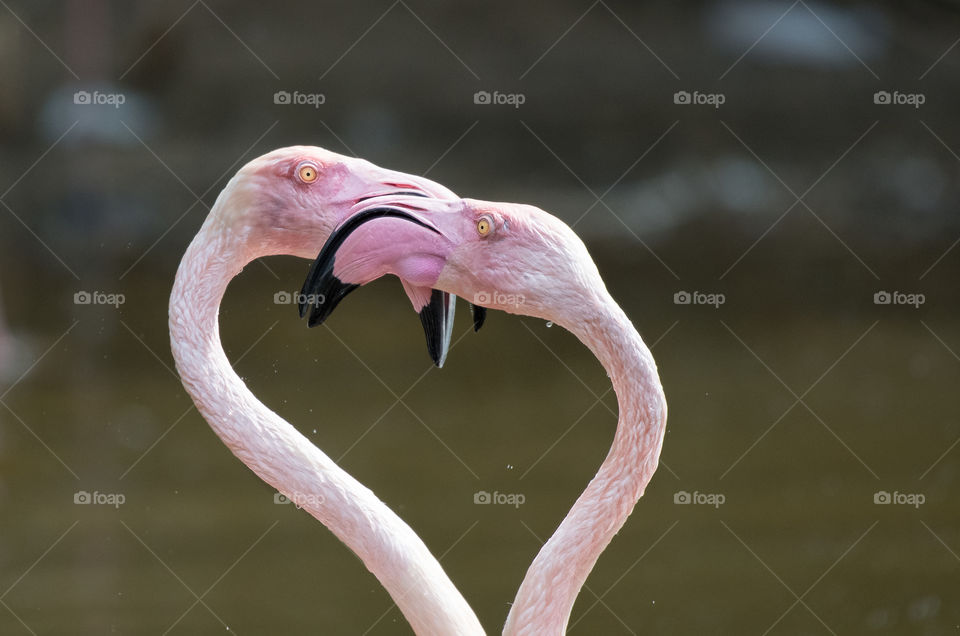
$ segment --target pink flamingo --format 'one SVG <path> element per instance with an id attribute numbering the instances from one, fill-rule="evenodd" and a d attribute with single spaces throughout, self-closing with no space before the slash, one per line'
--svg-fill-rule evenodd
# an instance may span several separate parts
<path id="1" fill-rule="evenodd" d="M 624 523 L 656 469 L 665 427 L 666 405 L 653 358 L 627 317 L 609 294 L 583 243 L 564 222 L 535 207 L 460 199 L 437 184 L 315 148 L 297 147 L 275 151 L 248 164 L 228 184 L 183 258 L 171 296 L 170 325 L 173 354 L 185 386 L 207 421 L 232 451 L 258 475 L 282 493 L 303 500 L 303 507 L 350 547 L 384 585 L 417 634 L 483 634 L 480 623 L 433 556 L 413 531 L 370 491 L 337 466 L 299 432 L 257 400 L 231 368 L 220 343 L 217 320 L 219 303 L 228 283 L 252 258 L 283 253 L 316 259 L 305 284 L 301 314 L 309 310 L 311 325 L 322 321 L 345 293 L 386 273 L 397 275 L 423 320 L 432 357 L 439 365 L 445 357 L 455 295 L 488 299 L 487 307 L 549 319 L 576 334 L 598 358 L 612 379 L 621 410 L 612 448 L 592 481 L 529 568 L 507 620 L 504 634 L 563 634 L 577 594 L 603 549 Z M 477 329 L 485 314 L 479 307 L 473 316 Z"/>

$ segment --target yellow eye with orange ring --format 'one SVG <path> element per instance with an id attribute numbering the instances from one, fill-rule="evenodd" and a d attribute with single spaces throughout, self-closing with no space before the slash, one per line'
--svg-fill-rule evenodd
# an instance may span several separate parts
<path id="1" fill-rule="evenodd" d="M 297 173 L 300 180 L 305 183 L 311 183 L 317 180 L 318 176 L 318 169 L 313 163 L 305 162 L 298 167 Z"/>
<path id="2" fill-rule="evenodd" d="M 485 236 L 489 234 L 492 229 L 492 222 L 490 218 L 486 216 L 481 216 L 477 221 L 477 226 L 476 224 L 477 231 L 481 236 Z"/>

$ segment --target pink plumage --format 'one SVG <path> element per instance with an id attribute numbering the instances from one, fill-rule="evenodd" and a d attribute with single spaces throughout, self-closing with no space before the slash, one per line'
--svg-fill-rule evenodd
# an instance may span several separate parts
<path id="1" fill-rule="evenodd" d="M 304 503 L 304 508 L 353 550 L 385 586 L 417 634 L 483 634 L 479 621 L 424 543 L 395 513 L 289 424 L 258 401 L 232 369 L 219 341 L 218 306 L 229 281 L 250 261 L 261 256 L 287 254 L 313 259 L 345 220 L 371 208 L 397 210 L 394 216 L 372 217 L 340 237 L 326 281 L 346 285 L 361 285 L 387 273 L 400 277 L 416 312 L 451 311 L 453 303 L 430 303 L 431 289 L 455 294 L 484 306 L 551 320 L 573 332 L 596 355 L 612 379 L 621 410 L 613 445 L 601 468 L 529 568 L 507 620 L 504 634 L 563 634 L 577 594 L 602 551 L 623 524 L 655 471 L 665 428 L 666 404 L 652 356 L 625 314 L 609 294 L 583 243 L 563 222 L 536 207 L 459 198 L 440 184 L 312 147 L 294 147 L 276 150 L 247 164 L 226 186 L 182 260 L 171 295 L 169 320 L 173 353 L 183 383 L 203 416 L 231 451 L 267 483 Z"/>

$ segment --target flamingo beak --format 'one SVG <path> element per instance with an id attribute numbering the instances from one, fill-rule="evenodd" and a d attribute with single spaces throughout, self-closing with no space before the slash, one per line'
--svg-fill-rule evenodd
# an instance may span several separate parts
<path id="1" fill-rule="evenodd" d="M 369 207 L 351 216 L 331 233 L 312 265 L 301 291 L 299 310 L 301 318 L 309 313 L 308 326 L 313 327 L 323 323 L 343 298 L 358 287 L 388 273 L 397 275 L 420 318 L 426 337 L 429 356 L 438 367 L 442 367 L 449 350 L 454 320 L 456 296 L 433 288 L 451 244 L 433 224 L 404 209 L 380 204 Z"/>
<path id="2" fill-rule="evenodd" d="M 420 309 L 418 313 L 425 333 L 428 351 L 431 359 L 438 368 L 442 368 L 448 354 L 451 340 L 454 321 L 456 296 L 440 290 L 432 289 L 429 302 Z"/>

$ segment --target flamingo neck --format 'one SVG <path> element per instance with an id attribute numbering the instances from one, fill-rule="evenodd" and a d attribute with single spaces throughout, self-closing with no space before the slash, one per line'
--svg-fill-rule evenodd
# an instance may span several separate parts
<path id="1" fill-rule="evenodd" d="M 298 503 L 346 544 L 384 585 L 417 634 L 484 634 L 479 621 L 439 564 L 413 530 L 376 497 L 373 492 L 354 479 L 287 422 L 257 400 L 231 366 L 223 350 L 218 329 L 218 310 L 229 281 L 257 254 L 242 251 L 247 239 L 245 230 L 234 231 L 218 223 L 213 212 L 187 250 L 177 273 L 169 308 L 169 324 L 173 354 L 184 385 L 202 415 L 229 449 L 263 480 Z"/>
<path id="2" fill-rule="evenodd" d="M 506 622 L 504 634 L 523 635 L 564 634 L 575 599 L 599 556 L 627 519 L 656 470 L 666 425 L 666 403 L 653 357 L 628 318 L 611 297 L 605 295 L 605 300 L 594 316 L 569 327 L 592 351 L 610 376 L 619 404 L 619 420 L 612 446 L 601 467 L 553 535 L 542 548 L 528 570 Z"/>

